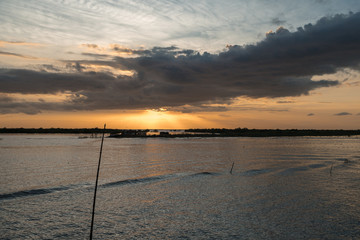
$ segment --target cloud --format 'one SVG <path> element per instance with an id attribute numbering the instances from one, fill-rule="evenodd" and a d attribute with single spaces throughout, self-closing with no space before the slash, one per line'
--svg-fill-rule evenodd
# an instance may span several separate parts
<path id="1" fill-rule="evenodd" d="M 347 112 L 342 112 L 334 114 L 336 116 L 344 116 L 353 115 L 351 113 Z"/>
<path id="2" fill-rule="evenodd" d="M 97 49 L 100 47 L 96 44 L 82 44 L 81 46 L 91 49 Z"/>
<path id="3" fill-rule="evenodd" d="M 19 93 L 28 94 L 65 92 L 73 94 L 63 105 L 48 103 L 32 103 L 36 108 L 46 110 L 52 108 L 56 110 L 137 109 L 154 109 L 164 107 L 179 107 L 187 105 L 196 107 L 200 111 L 205 110 L 198 107 L 216 103 L 226 103 L 237 97 L 243 97 L 259 98 L 264 97 L 271 98 L 307 95 L 314 89 L 339 85 L 340 81 L 326 80 L 314 81 L 311 76 L 333 73 L 344 68 L 358 68 L 360 63 L 360 31 L 356 31 L 360 23 L 360 13 L 321 18 L 316 24 L 309 24 L 299 28 L 295 33 L 284 28 L 268 33 L 265 39 L 255 44 L 241 46 L 237 45 L 232 45 L 218 54 L 200 53 L 190 49 L 180 49 L 174 46 L 135 50 L 113 45 L 113 51 L 123 52 L 127 51 L 133 53 L 131 57 L 116 57 L 107 61 L 99 60 L 87 61 L 83 60 L 75 61 L 68 61 L 68 72 L 43 72 L 21 69 L 0 69 L 0 91 L 4 93 Z M 134 71 L 133 75 L 115 75 L 105 71 L 97 70 L 87 71 L 86 64 L 108 66 L 114 69 Z M 97 48 L 97 46 L 86 45 L 90 48 Z M 14 109 L 24 110 L 15 106 Z M 218 107 L 218 111 L 225 110 Z M 213 112 L 213 107 L 208 109 Z"/>
<path id="4" fill-rule="evenodd" d="M 326 4 L 330 1 L 328 0 L 315 0 L 315 2 L 322 4 Z"/>
<path id="5" fill-rule="evenodd" d="M 85 52 L 80 54 L 83 54 L 81 55 L 93 57 L 98 59 L 99 58 L 108 58 L 112 56 L 107 54 L 90 53 L 89 53 Z"/>
<path id="6" fill-rule="evenodd" d="M 29 115 L 33 115 L 41 113 L 41 110 L 39 109 L 43 109 L 44 111 L 44 108 L 39 108 L 35 105 L 38 105 L 30 102 L 31 103 L 22 102 L 24 103 L 11 102 L 3 103 L 1 98 L 0 100 L 0 114 L 4 114 L 19 113 L 19 112 L 24 113 Z"/>
<path id="7" fill-rule="evenodd" d="M 55 94 L 61 92 L 69 91 L 74 93 L 84 91 L 96 91 L 105 89 L 107 84 L 112 83 L 114 79 L 112 77 L 102 73 L 66 73 L 40 72 L 31 70 L 19 69 L 0 69 L 0 92 L 11 93 L 34 94 Z M 74 68 L 76 68 L 75 64 Z"/>
<path id="8" fill-rule="evenodd" d="M 111 49 L 119 53 L 127 53 L 132 55 L 145 56 L 149 57 L 159 55 L 167 55 L 177 57 L 183 55 L 188 56 L 197 53 L 196 51 L 188 49 L 180 49 L 175 46 L 165 47 L 155 47 L 149 50 L 147 49 L 134 49 L 126 48 L 116 44 L 114 44 Z"/>
<path id="9" fill-rule="evenodd" d="M 271 24 L 276 25 L 282 25 L 286 23 L 286 21 L 285 20 L 281 20 L 277 17 L 276 17 L 272 19 L 271 20 Z"/>
<path id="10" fill-rule="evenodd" d="M 173 107 L 168 110 L 185 113 L 192 113 L 197 112 L 195 113 L 202 112 L 225 112 L 231 110 L 225 106 L 212 106 L 201 105 L 197 106 L 187 106 Z"/>
<path id="11" fill-rule="evenodd" d="M 10 52 L 0 51 L 0 55 L 12 56 L 24 58 L 33 59 L 37 59 L 37 58 L 29 56 L 27 56 L 20 54 Z"/>
<path id="12" fill-rule="evenodd" d="M 2 47 L 6 45 L 12 45 L 27 46 L 41 46 L 44 44 L 36 43 L 28 42 L 12 41 L 4 41 L 0 40 L 0 47 Z"/>
<path id="13" fill-rule="evenodd" d="M 314 116 L 316 114 L 312 113 L 308 113 L 310 114 L 307 114 L 307 116 Z"/>
<path id="14" fill-rule="evenodd" d="M 42 65 L 41 65 L 40 69 L 43 71 L 48 71 L 59 72 L 60 70 L 60 69 L 51 64 L 44 64 Z"/>

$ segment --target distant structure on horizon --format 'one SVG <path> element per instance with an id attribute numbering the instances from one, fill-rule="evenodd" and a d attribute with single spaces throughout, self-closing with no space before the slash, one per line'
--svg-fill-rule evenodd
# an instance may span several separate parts
<path id="1" fill-rule="evenodd" d="M 110 134 L 109 138 L 110 137 L 116 138 L 119 137 L 146 137 L 148 131 L 150 130 L 120 130 L 119 132 Z"/>

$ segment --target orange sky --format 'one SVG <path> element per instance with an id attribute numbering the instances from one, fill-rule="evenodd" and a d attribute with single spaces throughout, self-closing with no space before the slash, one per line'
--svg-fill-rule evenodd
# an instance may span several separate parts
<path id="1" fill-rule="evenodd" d="M 360 116 L 355 114 L 339 116 L 333 114 L 344 112 L 351 112 L 356 113 L 360 106 L 360 99 L 353 101 L 353 96 L 357 96 L 357 92 L 360 92 L 360 85 L 355 87 L 345 86 L 317 91 L 308 96 L 276 99 L 238 99 L 236 104 L 232 105 L 233 110 L 221 112 L 183 113 L 168 111 L 148 110 L 116 111 L 118 110 L 104 111 L 98 111 L 56 112 L 48 111 L 40 114 L 30 115 L 21 113 L 13 114 L 2 114 L 1 127 L 15 127 L 36 128 L 40 127 L 47 128 L 53 127 L 72 128 L 84 128 L 101 127 L 105 122 L 108 128 L 133 129 L 176 129 L 199 128 L 235 128 L 239 127 L 256 128 L 271 128 L 290 129 L 294 128 L 305 129 L 359 129 L 359 122 Z"/>
<path id="2" fill-rule="evenodd" d="M 210 4 L 206 1 L 188 6 L 184 3 L 161 4 L 160 0 L 153 6 L 143 3 L 137 12 L 126 6 L 107 6 L 99 2 L 97 6 L 82 4 L 48 2 L 38 6 L 34 0 L 30 0 L 20 8 L 10 1 L 0 3 L 0 74 L 0 127 L 15 127 L 36 128 L 40 127 L 83 128 L 102 127 L 105 122 L 109 128 L 143 129 L 230 128 L 245 127 L 249 128 L 360 129 L 360 73 L 358 69 L 360 62 L 360 49 L 358 29 L 360 22 L 360 7 L 349 2 L 330 2 L 324 7 L 324 3 L 307 1 L 296 3 L 297 12 L 287 12 L 290 2 L 284 1 L 265 6 L 260 0 L 244 7 L 238 1 L 227 0 L 227 4 Z M 126 20 L 117 16 L 127 16 Z"/>

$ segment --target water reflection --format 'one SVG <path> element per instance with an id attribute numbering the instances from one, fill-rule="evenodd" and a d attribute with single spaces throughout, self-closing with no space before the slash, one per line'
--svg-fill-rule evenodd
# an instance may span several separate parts
<path id="1" fill-rule="evenodd" d="M 173 139 L 105 139 L 96 212 L 94 233 L 97 239 L 290 239 L 309 238 L 332 239 L 360 238 L 359 221 L 360 170 L 359 137 L 343 138 L 296 137 L 292 138 L 223 138 Z M 0 230 L 5 239 L 41 238 L 80 239 L 87 237 L 90 223 L 92 194 L 98 157 L 99 143 L 97 139 L 80 139 L 70 135 L 52 136 L 35 136 L 30 139 L 18 136 L 2 136 L 0 143 L 1 156 L 0 221 Z M 234 161 L 233 174 L 228 173 Z"/>

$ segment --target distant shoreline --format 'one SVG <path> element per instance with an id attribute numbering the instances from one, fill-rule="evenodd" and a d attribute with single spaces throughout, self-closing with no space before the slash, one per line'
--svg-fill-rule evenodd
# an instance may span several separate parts
<path id="1" fill-rule="evenodd" d="M 216 128 L 209 129 L 197 129 L 175 130 L 135 130 L 113 129 L 106 129 L 104 132 L 111 135 L 108 137 L 121 138 L 155 138 L 159 137 L 164 138 L 182 138 L 205 137 L 278 137 L 285 136 L 283 137 L 294 136 L 349 136 L 360 135 L 360 130 L 327 130 L 305 129 L 256 129 L 238 128 L 234 129 Z M 0 128 L 0 134 L 26 133 L 27 134 L 101 134 L 104 130 L 100 128 Z"/>

